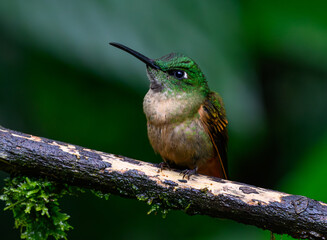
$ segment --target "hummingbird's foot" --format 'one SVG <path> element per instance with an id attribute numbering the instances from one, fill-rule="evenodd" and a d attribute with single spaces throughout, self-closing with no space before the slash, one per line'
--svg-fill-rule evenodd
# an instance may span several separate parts
<path id="1" fill-rule="evenodd" d="M 159 168 L 161 168 L 157 171 L 160 172 L 161 172 L 165 169 L 170 169 L 170 167 L 168 163 L 166 162 L 163 162 L 159 163 Z"/>
<path id="2" fill-rule="evenodd" d="M 189 180 L 191 175 L 196 175 L 197 173 L 198 168 L 197 167 L 193 169 L 186 169 L 181 172 L 182 176 L 183 174 L 183 179 L 185 178 Z"/>

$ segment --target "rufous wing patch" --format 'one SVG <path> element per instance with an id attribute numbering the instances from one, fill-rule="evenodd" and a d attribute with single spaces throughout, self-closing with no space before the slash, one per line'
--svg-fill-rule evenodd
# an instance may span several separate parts
<path id="1" fill-rule="evenodd" d="M 222 101 L 218 94 L 214 92 L 211 92 L 205 102 L 201 106 L 199 110 L 200 119 L 206 131 L 210 137 L 215 150 L 215 158 L 219 164 L 222 169 L 223 175 L 222 177 L 226 179 L 228 178 L 227 165 L 227 143 L 228 139 L 227 130 L 227 126 L 228 122 L 225 115 L 225 111 L 223 106 Z"/>

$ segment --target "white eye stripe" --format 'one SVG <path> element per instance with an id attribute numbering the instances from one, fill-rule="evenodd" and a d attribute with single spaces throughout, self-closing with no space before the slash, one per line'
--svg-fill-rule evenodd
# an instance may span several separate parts
<path id="1" fill-rule="evenodd" d="M 183 79 L 184 77 L 184 79 L 188 78 L 188 76 L 186 72 L 184 71 Z"/>

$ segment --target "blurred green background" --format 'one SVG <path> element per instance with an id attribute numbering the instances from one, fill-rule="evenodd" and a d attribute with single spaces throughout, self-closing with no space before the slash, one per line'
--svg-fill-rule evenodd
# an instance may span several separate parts
<path id="1" fill-rule="evenodd" d="M 146 133 L 146 122 L 142 109 L 142 100 L 149 87 L 144 64 L 123 52 L 108 45 L 109 41 L 120 42 L 152 58 L 157 58 L 174 51 L 183 53 L 196 60 L 206 75 L 211 88 L 221 94 L 224 99 L 230 124 L 229 164 L 231 179 L 259 186 L 301 195 L 327 202 L 326 180 L 327 162 L 327 30 L 326 1 L 204 1 L 184 0 L 152 1 L 148 0 L 134 1 L 113 0 L 109 1 L 37 1 L 9 0 L 0 2 L 0 124 L 7 128 L 150 162 L 160 162 L 160 157 L 155 155 L 149 144 Z M 214 219 L 204 216 L 188 216 L 181 212 L 170 212 L 166 219 L 153 215 L 145 215 L 149 208 L 145 203 L 113 196 L 107 201 L 99 199 L 89 193 L 77 197 L 62 200 L 62 209 L 71 215 L 70 223 L 76 228 L 68 233 L 70 239 L 269 239 L 269 232 L 227 220 Z M 19 231 L 13 229 L 14 221 L 10 212 L 0 211 L 0 223 L 1 239 L 19 239 Z M 8 174 L 0 172 L 0 188 Z M 4 203 L 0 201 L 0 208 L 4 208 Z"/>

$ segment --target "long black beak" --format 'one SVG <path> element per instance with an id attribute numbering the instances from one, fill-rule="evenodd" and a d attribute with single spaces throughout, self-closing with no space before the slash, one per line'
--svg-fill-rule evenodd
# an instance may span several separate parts
<path id="1" fill-rule="evenodd" d="M 140 53 L 133 50 L 128 47 L 118 43 L 112 42 L 108 43 L 113 46 L 123 50 L 129 53 L 137 58 L 143 62 L 147 65 L 151 67 L 151 68 L 160 69 L 155 63 L 154 60 L 150 59 L 149 58 L 145 56 Z"/>

